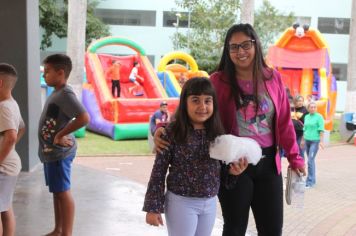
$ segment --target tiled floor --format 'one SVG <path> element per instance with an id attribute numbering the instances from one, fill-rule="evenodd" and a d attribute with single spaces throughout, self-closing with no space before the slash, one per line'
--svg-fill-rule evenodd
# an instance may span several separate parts
<path id="1" fill-rule="evenodd" d="M 146 226 L 144 222 L 144 214 L 141 209 L 145 189 L 154 159 L 154 156 L 118 156 L 112 157 L 77 157 L 73 170 L 73 192 L 76 202 L 76 214 L 74 235 L 121 235 L 126 236 L 133 235 L 158 236 L 167 234 L 165 230 Z M 328 235 L 332 236 L 343 235 L 356 235 L 356 147 L 352 145 L 339 145 L 320 150 L 317 156 L 317 184 L 314 188 L 308 189 L 305 195 L 304 209 L 302 210 L 285 205 L 284 214 L 284 224 L 283 235 Z M 15 208 L 17 220 L 17 235 L 22 236 L 42 235 L 50 231 L 53 224 L 53 218 L 51 197 L 44 185 L 41 168 L 31 173 L 21 173 L 15 195 Z M 219 213 L 214 235 L 219 235 L 221 228 L 221 216 Z M 252 215 L 249 226 L 249 234 L 254 235 L 256 234 Z M 287 162 L 283 159 L 284 170 L 287 166 Z"/>

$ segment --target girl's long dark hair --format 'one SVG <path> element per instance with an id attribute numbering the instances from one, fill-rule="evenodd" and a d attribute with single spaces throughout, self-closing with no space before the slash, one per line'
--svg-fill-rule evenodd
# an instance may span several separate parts
<path id="1" fill-rule="evenodd" d="M 213 114 L 209 119 L 205 121 L 204 126 L 205 127 L 207 136 L 209 141 L 213 141 L 218 135 L 224 134 L 224 129 L 222 125 L 218 111 L 217 99 L 215 91 L 209 79 L 202 77 L 196 77 L 189 79 L 184 85 L 180 97 L 180 102 L 175 114 L 175 120 L 171 124 L 171 131 L 175 141 L 178 143 L 186 143 L 187 139 L 189 133 L 193 128 L 188 115 L 187 106 L 187 100 L 189 96 L 194 95 L 207 95 L 212 96 L 213 100 Z"/>
<path id="2" fill-rule="evenodd" d="M 264 59 L 263 54 L 261 43 L 259 38 L 257 34 L 253 28 L 250 24 L 234 24 L 228 31 L 225 38 L 223 51 L 221 59 L 218 67 L 218 71 L 223 71 L 225 75 L 228 79 L 231 86 L 231 93 L 234 98 L 237 109 L 242 106 L 242 91 L 237 84 L 236 75 L 237 72 L 235 66 L 230 57 L 229 50 L 229 43 L 233 34 L 241 32 L 252 39 L 256 41 L 254 43 L 255 49 L 255 57 L 253 67 L 253 83 L 254 89 L 253 94 L 257 105 L 256 108 L 257 109 L 259 104 L 258 97 L 258 85 L 262 80 L 266 80 L 271 79 L 273 74 L 273 70 L 268 67 Z"/>

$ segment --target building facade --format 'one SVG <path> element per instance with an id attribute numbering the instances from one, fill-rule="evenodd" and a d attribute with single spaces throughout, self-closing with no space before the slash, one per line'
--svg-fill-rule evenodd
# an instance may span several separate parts
<path id="1" fill-rule="evenodd" d="M 148 56 L 154 67 L 158 65 L 161 57 L 177 48 L 172 44 L 172 38 L 175 32 L 185 32 L 189 31 L 189 11 L 183 10 L 176 6 L 175 0 L 153 0 L 149 1 L 141 0 L 120 1 L 114 0 L 106 0 L 100 2 L 95 14 L 107 24 L 110 25 L 110 31 L 113 36 L 121 36 L 135 41 L 145 49 Z M 346 93 L 347 67 L 350 23 L 351 9 L 351 0 L 334 1 L 328 0 L 269 0 L 269 2 L 281 12 L 286 14 L 293 12 L 296 17 L 296 21 L 303 25 L 307 23 L 310 27 L 317 28 L 322 33 L 329 45 L 331 61 L 334 75 L 338 81 L 339 91 L 337 110 L 341 111 L 345 108 L 342 94 Z M 122 47 L 110 47 L 101 48 L 102 52 L 105 52 L 123 55 L 133 53 L 130 48 Z M 56 39 L 53 47 L 49 48 L 43 55 L 54 52 L 60 52 L 65 50 L 65 39 Z M 255 0 L 255 8 L 258 9 L 262 4 L 263 0 Z"/>

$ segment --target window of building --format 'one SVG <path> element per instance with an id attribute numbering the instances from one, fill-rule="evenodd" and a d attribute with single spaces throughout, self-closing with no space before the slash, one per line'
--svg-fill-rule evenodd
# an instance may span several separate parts
<path id="1" fill-rule="evenodd" d="M 94 14 L 106 24 L 113 25 L 119 25 L 140 26 L 155 26 L 156 24 L 156 11 L 131 10 L 108 9 L 96 9 Z"/>
<path id="2" fill-rule="evenodd" d="M 311 24 L 311 17 L 297 16 L 295 18 L 295 22 L 300 24 L 301 26 L 306 25 L 310 26 Z"/>
<path id="3" fill-rule="evenodd" d="M 350 24 L 350 19 L 348 18 L 333 18 L 319 17 L 318 20 L 318 28 L 321 33 L 338 34 L 349 34 Z"/>
<path id="4" fill-rule="evenodd" d="M 180 12 L 168 11 L 164 11 L 163 14 L 163 27 L 174 27 L 187 28 L 188 26 L 188 12 Z M 179 25 L 177 26 L 176 27 L 177 19 L 179 18 Z M 179 17 L 176 15 L 177 13 L 180 14 L 180 17 Z"/>
<path id="5" fill-rule="evenodd" d="M 336 79 L 337 80 L 342 81 L 346 81 L 347 79 L 347 64 L 341 63 L 332 63 L 332 72 Z"/>

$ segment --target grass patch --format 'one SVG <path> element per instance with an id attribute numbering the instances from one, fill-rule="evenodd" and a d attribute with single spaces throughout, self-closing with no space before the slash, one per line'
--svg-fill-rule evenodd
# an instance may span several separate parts
<path id="1" fill-rule="evenodd" d="M 112 154 L 113 155 L 121 154 L 132 155 L 151 155 L 151 154 L 147 139 L 139 140 L 125 140 L 115 141 L 108 137 L 96 134 L 86 130 L 85 138 L 78 138 L 78 147 L 77 154 L 80 155 L 93 156 L 108 155 Z M 341 138 L 339 130 L 340 119 L 335 118 L 334 121 L 333 129 L 330 133 L 330 143 L 336 143 L 341 142 Z"/>
<path id="2" fill-rule="evenodd" d="M 108 137 L 96 134 L 86 130 L 86 134 L 84 138 L 77 138 L 78 143 L 78 147 L 77 154 L 80 155 L 85 155 L 96 156 L 112 154 L 118 154 L 139 155 L 147 155 L 151 154 L 148 144 L 147 139 L 139 140 L 125 140 L 115 141 Z"/>
<path id="3" fill-rule="evenodd" d="M 340 119 L 335 118 L 333 121 L 333 128 L 331 132 L 330 133 L 330 143 L 337 143 L 342 141 L 341 136 L 339 131 Z"/>

